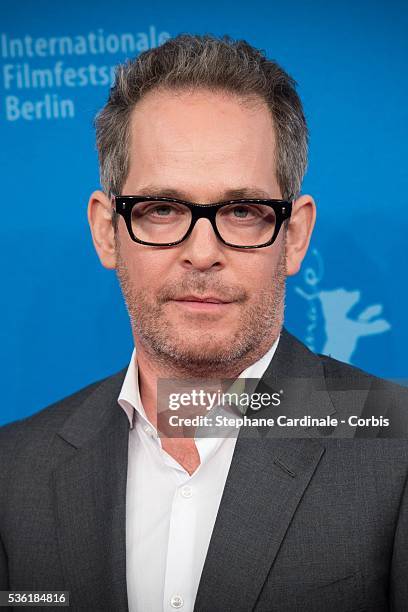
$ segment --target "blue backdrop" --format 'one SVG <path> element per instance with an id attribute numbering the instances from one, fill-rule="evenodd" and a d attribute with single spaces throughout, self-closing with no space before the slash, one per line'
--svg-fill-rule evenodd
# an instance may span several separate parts
<path id="1" fill-rule="evenodd" d="M 109 1 L 58 3 L 49 1 L 6 1 L 1 2 L 0 49 L 1 67 L 1 162 L 3 285 L 1 308 L 3 389 L 0 424 L 25 416 L 97 379 L 117 371 L 128 363 L 132 346 L 130 328 L 115 274 L 102 268 L 93 249 L 86 219 L 87 196 L 99 185 L 92 119 L 107 97 L 113 65 L 180 32 L 225 34 L 246 39 L 278 61 L 298 81 L 311 133 L 310 165 L 303 189 L 316 197 L 319 218 L 309 254 L 299 275 L 288 283 L 286 326 L 316 352 L 325 352 L 381 376 L 397 379 L 406 378 L 406 347 L 408 343 L 406 265 L 408 226 L 407 202 L 408 92 L 407 82 L 408 4 L 394 1 L 282 2 L 258 0 L 237 3 L 209 0 L 204 3 L 154 1 L 113 3 Z"/>

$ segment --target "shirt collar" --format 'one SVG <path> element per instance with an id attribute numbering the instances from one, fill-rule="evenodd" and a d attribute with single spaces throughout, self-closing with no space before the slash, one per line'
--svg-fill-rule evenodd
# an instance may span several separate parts
<path id="1" fill-rule="evenodd" d="M 149 424 L 146 414 L 141 401 L 138 380 L 138 368 L 136 356 L 136 350 L 134 347 L 131 358 L 124 380 L 118 399 L 119 404 L 125 412 L 128 418 L 131 430 L 134 426 L 134 421 L 137 412 L 144 421 Z M 264 374 L 276 351 L 280 337 L 280 334 L 271 347 L 259 360 L 252 364 L 241 373 L 238 378 L 261 379 Z"/>
<path id="2" fill-rule="evenodd" d="M 136 351 L 134 347 L 131 358 L 123 383 L 118 399 L 118 402 L 125 412 L 128 418 L 131 430 L 134 426 L 135 412 L 139 413 L 141 417 L 147 421 L 147 418 L 141 401 L 138 380 L 138 367 L 136 357 Z"/>

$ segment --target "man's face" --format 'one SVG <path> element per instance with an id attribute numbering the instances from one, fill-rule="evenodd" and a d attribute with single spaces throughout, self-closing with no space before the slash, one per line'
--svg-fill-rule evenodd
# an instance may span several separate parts
<path id="1" fill-rule="evenodd" d="M 198 219 L 190 238 L 175 247 L 151 247 L 132 242 L 123 219 L 119 218 L 117 238 L 117 272 L 131 318 L 135 343 L 171 367 L 199 373 L 234 370 L 234 364 L 250 362 L 265 353 L 279 333 L 282 324 L 285 284 L 285 249 L 283 228 L 273 246 L 258 249 L 239 249 L 226 246 L 217 239 L 208 219 Z M 262 100 L 250 103 L 227 93 L 204 91 L 189 92 L 154 91 L 146 95 L 133 111 L 131 123 L 130 170 L 122 191 L 123 195 L 157 195 L 175 197 L 203 204 L 244 197 L 281 198 L 275 170 L 275 140 L 271 114 Z M 198 302 L 196 298 L 212 298 L 222 303 Z"/>

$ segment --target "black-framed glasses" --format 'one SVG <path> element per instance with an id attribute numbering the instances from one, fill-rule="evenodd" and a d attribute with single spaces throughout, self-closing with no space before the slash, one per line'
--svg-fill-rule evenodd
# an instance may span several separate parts
<path id="1" fill-rule="evenodd" d="M 261 248 L 273 244 L 284 221 L 290 218 L 292 210 L 292 201 L 273 199 L 238 199 L 209 204 L 194 203 L 174 198 L 131 195 L 111 195 L 116 213 L 124 218 L 131 239 L 138 243 L 150 246 L 176 246 L 189 237 L 198 219 L 205 218 L 209 220 L 216 235 L 225 245 L 237 248 Z"/>

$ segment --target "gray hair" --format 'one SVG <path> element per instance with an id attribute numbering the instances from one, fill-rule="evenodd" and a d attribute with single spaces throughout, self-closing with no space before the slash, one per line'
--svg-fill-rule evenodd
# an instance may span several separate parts
<path id="1" fill-rule="evenodd" d="M 101 185 L 107 194 L 120 194 L 129 172 L 130 116 L 137 102 L 149 91 L 156 88 L 179 89 L 205 88 L 211 90 L 221 90 L 247 98 L 261 98 L 266 102 L 272 114 L 277 146 L 276 176 L 283 198 L 296 197 L 299 193 L 307 165 L 308 131 L 300 99 L 296 91 L 296 82 L 275 61 L 267 59 L 264 52 L 255 48 L 243 40 L 235 41 L 226 36 L 219 38 L 208 35 L 193 35 L 183 34 L 165 42 L 162 46 L 147 51 L 117 67 L 115 81 L 106 104 L 95 119 L 97 148 L 99 157 Z"/>

